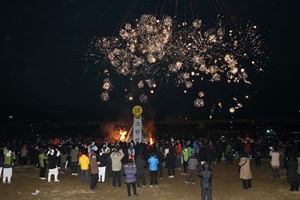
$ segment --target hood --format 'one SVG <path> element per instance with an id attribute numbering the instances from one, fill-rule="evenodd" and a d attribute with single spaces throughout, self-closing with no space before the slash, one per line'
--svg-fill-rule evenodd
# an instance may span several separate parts
<path id="1" fill-rule="evenodd" d="M 209 168 L 210 168 L 208 163 L 204 163 L 203 166 L 204 171 L 205 170 L 209 170 Z"/>

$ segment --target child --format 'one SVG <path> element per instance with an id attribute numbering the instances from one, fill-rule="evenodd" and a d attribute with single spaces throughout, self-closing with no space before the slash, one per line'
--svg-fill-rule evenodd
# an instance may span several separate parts
<path id="1" fill-rule="evenodd" d="M 130 163 L 124 165 L 124 169 L 125 181 L 127 185 L 127 188 L 128 198 L 131 198 L 131 194 L 130 189 L 131 191 L 131 186 L 132 186 L 135 198 L 136 197 L 138 196 L 136 190 L 136 180 L 137 169 L 135 165 L 136 164 Z"/>
<path id="2" fill-rule="evenodd" d="M 201 162 L 202 170 L 201 169 L 198 175 L 201 177 L 201 200 L 205 200 L 207 195 L 207 199 L 209 200 L 212 200 L 212 179 L 213 173 L 211 169 L 210 171 L 210 166 L 205 162 Z"/>

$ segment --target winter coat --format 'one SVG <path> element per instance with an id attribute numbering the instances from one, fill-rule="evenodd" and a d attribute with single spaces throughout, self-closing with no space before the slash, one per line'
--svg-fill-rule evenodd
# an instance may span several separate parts
<path id="1" fill-rule="evenodd" d="M 71 162 L 78 162 L 78 156 L 79 152 L 78 149 L 72 149 L 70 154 L 71 158 Z"/>
<path id="2" fill-rule="evenodd" d="M 121 171 L 122 167 L 122 163 L 121 161 L 124 156 L 124 153 L 122 152 L 114 152 L 110 154 L 110 155 L 112 162 L 112 171 Z"/>
<path id="3" fill-rule="evenodd" d="M 97 167 L 105 167 L 107 162 L 106 159 L 105 155 L 103 154 L 97 157 L 97 161 L 101 163 L 97 165 L 99 166 Z"/>
<path id="4" fill-rule="evenodd" d="M 62 164 L 66 163 L 68 155 L 69 154 L 64 153 L 60 155 L 61 157 L 61 163 L 64 163 Z"/>
<path id="5" fill-rule="evenodd" d="M 58 162 L 57 158 L 60 156 L 60 152 L 59 151 L 55 151 L 53 155 L 52 154 L 48 154 L 49 168 L 49 169 L 53 169 L 57 168 L 57 164 Z"/>
<path id="6" fill-rule="evenodd" d="M 212 180 L 213 172 L 209 169 L 209 165 L 206 163 L 202 166 L 202 170 L 201 170 L 198 175 L 201 177 L 201 181 L 200 183 L 202 188 L 210 188 L 212 185 Z"/>
<path id="7" fill-rule="evenodd" d="M 298 168 L 298 165 L 297 160 L 293 159 L 291 159 L 287 161 L 287 181 L 290 182 L 299 182 L 299 177 L 297 172 Z"/>
<path id="8" fill-rule="evenodd" d="M 182 153 L 184 161 L 186 161 L 186 163 L 189 157 L 188 149 L 186 148 L 185 147 L 182 151 Z"/>
<path id="9" fill-rule="evenodd" d="M 90 173 L 93 174 L 97 174 L 99 172 L 98 167 L 97 158 L 92 156 L 90 160 L 90 171 L 91 169 Z"/>
<path id="10" fill-rule="evenodd" d="M 240 171 L 240 179 L 247 180 L 248 180 L 252 179 L 252 175 L 250 165 L 250 159 L 246 157 L 241 157 L 239 162 L 239 166 L 241 166 Z"/>
<path id="11" fill-rule="evenodd" d="M 271 151 L 270 151 L 269 156 L 271 156 L 271 166 L 274 167 L 279 167 L 280 165 L 280 154 L 279 152 Z"/>
<path id="12" fill-rule="evenodd" d="M 16 158 L 15 154 L 14 154 L 10 156 L 5 156 L 4 159 L 4 168 L 11 168 L 14 164 L 14 160 L 15 162 Z"/>
<path id="13" fill-rule="evenodd" d="M 48 158 L 49 157 L 45 155 L 44 152 L 41 152 L 39 155 L 39 163 L 40 167 L 43 167 L 41 168 L 46 167 L 46 161 Z"/>
<path id="14" fill-rule="evenodd" d="M 175 168 L 175 165 L 176 157 L 174 153 L 174 150 L 172 149 L 171 148 L 168 154 L 167 154 L 165 159 L 166 161 L 166 168 L 171 169 Z"/>
<path id="15" fill-rule="evenodd" d="M 188 169 L 193 170 L 197 169 L 198 163 L 198 161 L 194 155 L 192 155 L 188 160 L 187 164 L 188 162 Z"/>
<path id="16" fill-rule="evenodd" d="M 88 157 L 84 154 L 83 153 L 79 159 L 79 163 L 82 171 L 83 170 L 88 170 L 89 168 L 90 161 Z"/>
<path id="17" fill-rule="evenodd" d="M 159 162 L 158 158 L 154 156 L 151 156 L 148 160 L 149 165 L 149 169 L 150 171 L 154 171 L 158 170 L 158 166 Z"/>
<path id="18" fill-rule="evenodd" d="M 144 171 L 145 166 L 146 168 L 146 164 L 145 160 L 144 160 L 140 158 L 138 158 L 135 162 L 137 170 L 137 174 L 140 175 L 145 174 Z"/>
<path id="19" fill-rule="evenodd" d="M 125 178 L 125 182 L 128 183 L 132 183 L 136 182 L 137 178 L 136 180 L 137 169 L 135 165 L 133 164 L 127 164 L 129 165 L 124 165 L 124 175 L 126 176 Z"/>

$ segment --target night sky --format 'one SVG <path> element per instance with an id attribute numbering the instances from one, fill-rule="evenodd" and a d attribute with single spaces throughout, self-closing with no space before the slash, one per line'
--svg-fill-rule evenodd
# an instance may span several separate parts
<path id="1" fill-rule="evenodd" d="M 93 36 L 115 35 L 124 21 L 132 23 L 144 13 L 150 14 L 161 13 L 162 2 L 165 2 L 163 13 L 169 15 L 174 15 L 174 0 L 92 0 L 86 1 L 72 0 L 46 1 L 3 1 L 0 10 L 0 46 L 1 50 L 0 69 L 0 94 L 1 120 L 7 119 L 9 115 L 13 115 L 16 120 L 33 120 L 61 119 L 69 121 L 76 120 L 93 120 L 109 118 L 113 119 L 122 116 L 131 116 L 131 108 L 138 103 L 146 109 L 144 115 L 156 119 L 180 118 L 197 119 L 208 119 L 210 108 L 199 109 L 193 106 L 193 102 L 188 102 L 188 95 L 182 97 L 182 92 L 171 86 L 161 86 L 159 91 L 146 105 L 139 102 L 127 102 L 123 99 L 118 97 L 118 90 L 115 91 L 116 98 L 104 103 L 100 97 L 102 83 L 98 75 L 101 70 L 95 66 L 88 66 L 83 56 Z M 197 6 L 193 6 L 194 14 L 205 21 L 216 17 L 219 11 L 230 21 L 234 17 L 240 20 L 250 20 L 259 26 L 262 34 L 268 47 L 265 72 L 256 77 L 251 77 L 251 98 L 243 104 L 243 108 L 232 114 L 227 111 L 219 111 L 214 113 L 215 119 L 296 118 L 300 117 L 300 105 L 299 92 L 300 80 L 299 51 L 300 19 L 295 1 L 263 0 L 196 0 Z M 179 8 L 177 14 L 179 20 L 191 20 L 190 3 L 196 1 L 185 1 L 179 0 Z M 215 2 L 227 5 L 228 11 L 223 7 L 216 7 Z M 171 2 L 172 7 L 166 6 Z M 185 11 L 184 5 L 188 6 Z"/>

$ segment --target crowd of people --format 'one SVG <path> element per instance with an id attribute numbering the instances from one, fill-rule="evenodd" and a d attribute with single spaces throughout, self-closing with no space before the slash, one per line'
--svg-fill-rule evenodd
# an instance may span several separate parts
<path id="1" fill-rule="evenodd" d="M 147 187 L 146 168 L 149 172 L 149 185 L 151 188 L 158 187 L 159 181 L 163 176 L 164 166 L 167 170 L 167 177 L 171 179 L 177 176 L 177 170 L 182 169 L 179 174 L 185 175 L 185 184 L 194 184 L 197 176 L 201 177 L 201 191 L 202 199 L 212 199 L 212 178 L 213 174 L 210 165 L 220 163 L 223 159 L 228 166 L 233 165 L 233 159 L 238 160 L 240 175 L 243 189 L 250 189 L 252 176 L 250 164 L 251 160 L 255 159 L 255 166 L 260 167 L 260 158 L 270 158 L 270 162 L 274 179 L 279 179 L 279 168 L 287 168 L 287 178 L 291 186 L 290 190 L 295 192 L 299 191 L 300 161 L 300 149 L 299 141 L 295 138 L 285 141 L 276 138 L 267 141 L 264 137 L 252 139 L 247 134 L 243 137 L 213 137 L 209 136 L 196 139 L 175 139 L 171 138 L 167 141 L 163 142 L 145 143 L 126 142 L 122 141 L 110 142 L 104 140 L 100 138 L 88 137 L 84 138 L 78 137 L 74 138 L 70 137 L 53 138 L 45 140 L 38 138 L 34 141 L 13 139 L 1 141 L 0 162 L 0 175 L 4 184 L 12 183 L 13 167 L 16 162 L 20 165 L 33 165 L 40 170 L 39 179 L 51 182 L 54 176 L 54 182 L 59 182 L 59 174 L 64 174 L 69 167 L 72 176 L 80 176 L 80 181 L 85 183 L 90 182 L 90 189 L 95 190 L 98 183 L 104 183 L 111 179 L 111 184 L 114 188 L 122 186 L 121 176 L 125 175 L 125 182 L 127 186 L 127 196 L 131 199 L 131 188 L 133 191 L 133 195 L 137 198 L 137 187 Z M 198 173 L 199 165 L 201 170 Z"/>

